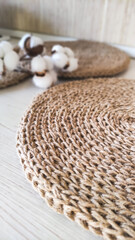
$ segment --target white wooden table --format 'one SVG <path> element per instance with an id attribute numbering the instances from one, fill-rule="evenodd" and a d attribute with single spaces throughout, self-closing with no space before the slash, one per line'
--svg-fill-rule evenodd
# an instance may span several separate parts
<path id="1" fill-rule="evenodd" d="M 24 176 L 20 162 L 16 154 L 15 141 L 17 128 L 21 118 L 27 107 L 31 102 L 34 96 L 43 91 L 43 90 L 37 88 L 33 85 L 31 80 L 27 80 L 21 84 L 0 90 L 0 240 L 71 240 L 100 240 L 104 238 L 96 236 L 80 227 L 76 223 L 69 220 L 66 217 L 55 212 L 51 209 L 46 204 L 33 189 L 31 185 L 27 181 Z M 129 67 L 128 71 L 120 75 L 120 77 L 135 79 L 135 60 L 132 60 Z"/>

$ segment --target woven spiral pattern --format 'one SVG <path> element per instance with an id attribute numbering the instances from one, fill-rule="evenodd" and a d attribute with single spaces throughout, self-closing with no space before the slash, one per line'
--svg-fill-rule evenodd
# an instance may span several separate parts
<path id="1" fill-rule="evenodd" d="M 50 55 L 52 46 L 56 44 L 61 44 L 61 45 L 70 47 L 75 52 L 75 56 L 79 59 L 79 66 L 77 70 L 70 73 L 63 72 L 59 72 L 59 77 L 70 78 L 77 78 L 96 77 L 113 76 L 127 69 L 129 62 L 129 58 L 126 53 L 123 52 L 115 48 L 103 43 L 89 41 L 83 40 L 78 40 L 80 41 L 60 42 L 45 42 L 45 45 L 47 50 L 47 54 Z"/>
<path id="2" fill-rule="evenodd" d="M 29 179 L 33 186 L 53 209 L 60 213 L 62 213 L 85 228 L 98 234 L 103 235 L 104 239 L 119 240 L 131 240 L 135 239 L 135 81 L 115 79 L 90 79 L 82 81 L 76 81 L 58 85 L 39 95 L 33 102 L 22 119 L 17 135 L 17 151 L 25 172 L 27 179 Z"/>

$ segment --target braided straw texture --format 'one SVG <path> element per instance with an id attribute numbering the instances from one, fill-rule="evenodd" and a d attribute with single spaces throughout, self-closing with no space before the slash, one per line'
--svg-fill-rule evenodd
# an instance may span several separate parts
<path id="1" fill-rule="evenodd" d="M 47 91 L 38 96 L 33 102 L 22 119 L 17 135 L 17 151 L 25 172 L 27 178 L 39 193 L 54 210 L 65 215 L 85 228 L 98 234 L 103 235 L 104 239 L 119 240 L 131 240 L 135 239 L 135 81 L 115 79 L 90 79 L 82 81 L 73 81 L 53 87 Z"/>
<path id="2" fill-rule="evenodd" d="M 66 72 L 59 72 L 59 77 L 66 78 L 77 78 L 96 77 L 113 76 L 127 69 L 130 60 L 126 53 L 123 52 L 115 48 L 103 43 L 89 41 L 83 40 L 78 40 L 80 41 L 60 42 L 45 42 L 45 46 L 47 50 L 47 54 L 50 55 L 52 46 L 56 44 L 60 44 L 64 46 L 70 47 L 75 53 L 75 55 L 79 60 L 79 66 L 77 70 L 70 73 Z"/>
<path id="3" fill-rule="evenodd" d="M 9 71 L 7 70 L 5 75 L 4 76 L 0 76 L 0 89 L 3 88 L 5 88 L 19 83 L 20 82 L 24 81 L 26 78 L 30 77 L 30 73 L 26 72 L 14 71 Z M 24 63 L 20 62 L 18 66 L 19 67 L 26 68 L 24 67 L 28 65 L 28 63 Z"/>

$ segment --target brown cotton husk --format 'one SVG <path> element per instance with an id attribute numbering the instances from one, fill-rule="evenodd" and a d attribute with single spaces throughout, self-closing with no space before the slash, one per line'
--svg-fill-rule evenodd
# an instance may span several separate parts
<path id="1" fill-rule="evenodd" d="M 44 48 L 44 46 L 42 45 L 38 45 L 32 48 L 30 46 L 30 37 L 29 37 L 25 40 L 24 47 L 25 50 L 29 56 L 33 57 L 37 56 L 37 55 L 42 53 Z"/>

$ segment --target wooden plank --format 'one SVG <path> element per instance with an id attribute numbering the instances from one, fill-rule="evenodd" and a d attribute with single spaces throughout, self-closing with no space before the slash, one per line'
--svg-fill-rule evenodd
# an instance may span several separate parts
<path id="1" fill-rule="evenodd" d="M 123 24 L 124 18 L 126 14 L 126 9 L 127 1 L 125 0 L 108 0 L 107 7 L 107 9 L 105 17 L 105 24 L 104 28 L 103 39 L 101 40 L 114 43 L 121 43 L 121 39 L 123 28 Z"/>
<path id="2" fill-rule="evenodd" d="M 81 38 L 98 39 L 101 33 L 103 16 L 104 12 L 104 4 L 105 0 L 84 0 L 86 1 L 80 0 L 49 0 L 51 1 L 45 0 L 19 0 L 21 1 L 13 0 L 9 0 L 5 1 L 1 1 L 0 14 L 0 27 L 10 28 L 15 29 L 29 31 L 40 32 L 52 34 L 56 35 L 71 36 Z"/>
<path id="3" fill-rule="evenodd" d="M 28 0 L 30 1 L 24 0 L 1 0 L 0 7 L 0 27 L 33 32 L 42 33 L 72 37 L 88 39 L 108 42 L 113 43 L 122 44 L 131 46 L 135 46 L 135 30 L 134 26 L 135 20 L 135 1 L 133 0 L 75 0 Z"/>
<path id="4" fill-rule="evenodd" d="M 120 42 L 121 44 L 125 44 L 130 46 L 134 46 L 135 48 L 135 1 L 133 0 L 127 0 L 126 8 L 126 12 L 125 16 L 123 20 L 122 32 Z"/>

